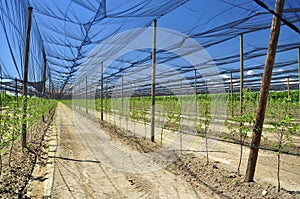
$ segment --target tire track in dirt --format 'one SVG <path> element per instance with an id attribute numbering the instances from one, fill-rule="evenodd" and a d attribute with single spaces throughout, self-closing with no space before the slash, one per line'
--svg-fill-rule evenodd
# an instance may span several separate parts
<path id="1" fill-rule="evenodd" d="M 128 174 L 127 176 L 127 180 L 130 182 L 133 187 L 144 194 L 143 197 L 148 198 L 159 198 L 157 194 L 157 191 L 148 180 L 145 179 L 140 176 L 132 174 Z"/>
<path id="2" fill-rule="evenodd" d="M 74 141 L 77 140 L 68 133 L 61 133 L 60 142 L 64 144 L 64 150 L 58 150 L 57 156 L 62 158 L 56 158 L 56 166 L 59 172 L 60 176 L 67 188 L 69 192 L 72 196 L 76 198 L 73 193 L 75 189 L 85 194 L 90 198 L 93 198 L 93 194 L 95 193 L 91 186 L 87 186 L 90 184 L 89 180 L 82 182 L 81 180 L 74 182 L 69 178 L 71 177 L 77 179 L 84 179 L 83 172 L 82 164 L 78 164 L 74 165 L 74 163 L 69 161 L 76 160 L 80 160 L 80 151 L 84 149 Z M 72 124 L 70 124 L 69 118 L 65 118 L 64 124 L 60 123 L 62 122 L 61 117 L 59 121 L 60 122 L 59 126 L 64 129 L 65 132 L 72 132 Z M 77 188 L 76 185 L 78 182 L 80 185 L 80 189 Z"/>

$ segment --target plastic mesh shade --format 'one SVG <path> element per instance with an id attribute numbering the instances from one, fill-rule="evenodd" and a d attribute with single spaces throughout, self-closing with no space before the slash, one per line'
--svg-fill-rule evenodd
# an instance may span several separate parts
<path id="1" fill-rule="evenodd" d="M 44 64 L 43 50 L 46 55 L 47 63 L 46 74 L 48 91 L 50 85 L 59 90 L 69 89 L 71 84 L 76 80 L 79 71 L 86 67 L 87 59 L 89 64 L 99 69 L 102 58 L 92 54 L 94 49 L 104 41 L 120 33 L 137 28 L 152 26 L 153 19 L 157 18 L 159 27 L 165 27 L 180 32 L 195 40 L 208 51 L 213 59 L 205 61 L 199 61 L 198 64 L 203 65 L 209 70 L 211 64 L 216 64 L 219 72 L 210 71 L 209 79 L 215 79 L 221 75 L 226 86 L 229 86 L 229 76 L 231 71 L 235 82 L 239 79 L 239 35 L 244 34 L 245 86 L 259 88 L 264 62 L 264 58 L 267 50 L 272 14 L 262 8 L 253 1 L 242 1 L 238 2 L 224 1 L 201 2 L 194 0 L 187 1 L 173 0 L 162 1 L 156 0 L 143 0 L 125 1 L 121 3 L 117 0 L 88 0 L 44 1 L 34 0 L 8 1 L 3 0 L 0 4 L 0 26 L 1 46 L 0 67 L 1 78 L 13 81 L 16 77 L 20 82 L 23 78 L 25 42 L 28 9 L 29 5 L 33 7 L 33 16 L 31 34 L 29 69 L 29 82 L 38 85 L 43 80 Z M 297 72 L 297 49 L 300 45 L 299 36 L 286 25 L 282 24 L 276 63 L 273 75 L 274 83 L 282 81 L 289 75 L 297 81 L 299 77 Z M 111 67 L 111 71 L 107 70 L 105 76 L 107 82 L 111 81 L 111 86 L 127 69 L 132 71 L 139 66 L 144 66 L 151 62 L 151 50 L 140 49 L 134 51 L 127 56 L 116 59 L 116 63 Z M 157 50 L 157 63 L 170 65 L 192 82 L 193 77 L 193 65 L 180 63 L 177 55 Z M 283 17 L 299 29 L 300 19 L 300 1 L 287 1 Z M 103 49 L 102 56 L 111 57 L 125 47 L 127 43 L 135 39 L 140 32 L 135 34 L 129 34 L 120 41 L 114 41 L 114 46 Z M 190 48 L 182 49 L 182 40 L 179 40 L 168 48 L 168 50 L 182 50 L 186 55 L 194 53 L 197 49 Z M 263 1 L 269 8 L 273 10 L 273 2 Z M 202 83 L 200 73 L 197 88 L 201 91 Z M 171 71 L 166 71 L 164 76 L 158 77 L 163 78 L 173 75 Z M 147 39 L 152 40 L 152 34 Z M 234 89 L 238 89 L 238 82 Z M 281 75 L 284 71 L 287 75 Z M 179 82 L 175 80 L 174 85 Z"/>

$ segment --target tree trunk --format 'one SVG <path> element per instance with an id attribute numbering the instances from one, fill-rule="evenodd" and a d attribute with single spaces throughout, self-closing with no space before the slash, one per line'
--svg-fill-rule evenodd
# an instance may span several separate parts
<path id="1" fill-rule="evenodd" d="M 209 158 L 208 147 L 208 143 L 207 130 L 206 132 L 205 139 L 206 153 L 206 165 L 210 164 L 209 163 Z"/>
<path id="2" fill-rule="evenodd" d="M 280 30 L 280 25 L 281 21 L 280 18 L 274 16 L 272 23 L 271 34 L 268 49 L 265 65 L 263 77 L 260 92 L 259 104 L 258 105 L 254 129 L 252 134 L 252 138 L 250 150 L 247 167 L 245 179 L 246 182 L 250 182 L 253 181 L 258 154 L 261 138 L 266 109 L 271 79 L 272 77 L 272 72 L 274 65 L 276 52 L 278 41 Z M 282 16 L 284 4 L 284 0 L 276 0 L 275 12 L 281 17 Z"/>

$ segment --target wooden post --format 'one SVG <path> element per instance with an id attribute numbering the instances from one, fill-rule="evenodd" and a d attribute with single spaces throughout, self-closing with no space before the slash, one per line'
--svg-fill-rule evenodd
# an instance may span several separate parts
<path id="1" fill-rule="evenodd" d="M 205 98 L 207 102 L 208 99 L 208 90 L 207 81 L 205 84 Z"/>
<path id="2" fill-rule="evenodd" d="M 121 110 L 122 108 L 121 113 L 122 114 L 121 117 L 122 115 L 121 119 L 124 115 L 124 79 L 122 74 L 121 81 Z"/>
<path id="3" fill-rule="evenodd" d="M 244 114 L 243 113 L 244 107 L 244 98 L 243 94 L 244 82 L 244 65 L 243 48 L 243 35 L 241 35 L 240 38 L 240 115 Z M 241 126 L 244 124 L 240 123 L 240 127 Z"/>
<path id="4" fill-rule="evenodd" d="M 18 107 L 18 81 L 16 77 L 15 79 L 15 95 L 16 107 Z"/>
<path id="5" fill-rule="evenodd" d="M 51 82 L 52 91 L 52 95 L 54 99 L 58 99 L 55 97 L 57 97 L 56 92 L 56 90 L 54 86 L 53 82 Z"/>
<path id="6" fill-rule="evenodd" d="M 81 110 L 81 103 L 80 103 L 82 95 L 81 97 L 81 92 L 80 81 L 78 84 L 78 109 Z"/>
<path id="7" fill-rule="evenodd" d="M 235 116 L 234 115 L 233 99 L 233 83 L 232 76 L 232 72 L 230 72 L 230 77 L 231 85 L 230 94 L 231 98 L 230 96 L 231 104 L 231 117 Z"/>
<path id="8" fill-rule="evenodd" d="M 2 94 L 3 92 L 2 79 L 2 72 L 0 71 L 0 94 Z M 0 100 L 1 105 L 0 103 L 1 107 L 2 105 L 2 100 Z M 0 70 L 1 70 L 1 64 L 0 66 Z M 1 96 L 2 95 L 0 95 L 0 96 Z M 1 98 L 0 97 L 0 99 L 1 99 Z"/>
<path id="9" fill-rule="evenodd" d="M 288 96 L 288 100 L 290 97 L 290 80 L 288 76 L 287 80 L 287 84 Z"/>
<path id="10" fill-rule="evenodd" d="M 44 65 L 43 72 L 42 88 L 42 97 L 45 97 L 45 93 L 46 91 L 45 87 L 46 81 L 46 68 L 47 70 L 46 66 L 47 62 L 46 61 L 46 57 L 45 50 L 43 50 Z"/>
<path id="11" fill-rule="evenodd" d="M 86 75 L 85 88 L 85 100 L 86 110 L 86 114 L 88 114 L 88 94 L 87 89 L 88 91 L 87 87 L 88 83 L 88 78 Z"/>
<path id="12" fill-rule="evenodd" d="M 120 88 L 119 97 L 121 99 L 121 103 L 120 105 L 118 100 L 118 102 L 119 108 L 122 109 L 122 96 L 123 98 L 122 91 L 122 84 L 121 82 Z M 123 110 L 120 111 L 120 109 L 118 113 L 119 115 L 119 127 L 121 128 L 122 123 L 121 118 L 122 120 L 122 112 Z M 122 82 L 122 80 L 120 81 Z"/>
<path id="13" fill-rule="evenodd" d="M 92 92 L 92 84 L 91 84 L 88 95 L 88 99 L 91 100 L 92 100 L 92 96 L 91 98 L 92 94 L 91 96 Z M 96 109 L 91 109 L 92 114 L 95 115 L 94 113 L 96 112 L 94 110 Z"/>
<path id="14" fill-rule="evenodd" d="M 22 126 L 22 148 L 27 148 L 26 143 L 27 125 L 27 92 L 28 74 L 29 57 L 30 49 L 30 34 L 31 30 L 32 12 L 33 7 L 29 7 L 28 10 L 28 18 L 26 34 L 25 55 L 24 65 L 23 84 L 23 93 L 22 91 L 23 99 L 23 107 Z"/>
<path id="15" fill-rule="evenodd" d="M 2 108 L 2 101 L 1 97 L 2 91 L 2 74 L 3 76 L 2 71 L 2 67 L 0 63 L 0 105 Z M 2 109 L 1 108 L 1 110 L 2 110 Z M 1 111 L 1 113 L 2 113 L 2 112 Z"/>
<path id="16" fill-rule="evenodd" d="M 243 47 L 243 35 L 241 35 L 240 38 L 240 117 L 242 117 L 244 112 L 244 95 L 243 91 L 244 87 L 244 64 Z M 239 128 L 240 146 L 240 158 L 237 171 L 237 174 L 240 175 L 240 166 L 242 161 L 243 149 L 242 140 L 243 142 L 242 128 L 244 124 L 243 121 L 240 121 Z"/>
<path id="17" fill-rule="evenodd" d="M 180 96 L 181 94 L 180 101 L 180 106 L 182 107 L 183 96 L 182 87 L 183 89 L 182 81 L 181 79 L 180 86 Z"/>
<path id="18" fill-rule="evenodd" d="M 130 90 L 129 103 L 129 108 L 128 112 L 129 110 L 129 116 L 132 111 L 133 114 L 132 107 L 133 107 L 132 104 L 132 84 L 133 83 L 129 82 L 130 86 Z"/>
<path id="19" fill-rule="evenodd" d="M 298 81 L 299 85 L 299 89 L 298 92 L 299 92 L 298 96 L 299 104 L 299 110 L 300 108 L 300 47 L 298 47 L 298 77 L 299 83 Z"/>
<path id="20" fill-rule="evenodd" d="M 151 112 L 151 141 L 154 142 L 155 140 L 155 93 L 156 75 L 156 33 L 157 21 L 158 20 L 154 19 L 153 24 L 153 41 L 152 58 L 152 81 L 151 98 L 151 102 L 152 107 Z"/>
<path id="21" fill-rule="evenodd" d="M 233 83 L 232 76 L 232 72 L 230 72 L 230 95 L 232 99 L 233 91 Z"/>
<path id="22" fill-rule="evenodd" d="M 195 108 L 194 106 L 195 112 L 195 117 L 197 117 L 197 111 L 198 113 L 197 108 L 198 110 L 197 105 L 197 76 L 196 72 L 197 72 L 195 68 L 194 73 L 194 104 Z M 196 118 L 195 118 L 196 120 L 198 119 Z"/>
<path id="23" fill-rule="evenodd" d="M 105 84 L 105 99 L 106 113 L 107 117 L 106 115 L 107 121 L 110 121 L 110 112 L 108 106 L 108 92 L 107 81 Z"/>
<path id="24" fill-rule="evenodd" d="M 270 85 L 271 80 L 272 76 L 272 72 L 274 65 L 280 30 L 280 25 L 281 21 L 279 17 L 274 16 L 272 21 L 272 25 L 271 29 L 270 38 L 267 55 L 265 63 L 263 78 L 260 90 L 260 95 L 257 110 L 254 129 L 253 129 L 251 145 L 250 149 L 245 178 L 245 182 L 249 182 L 253 181 L 257 160 L 260 143 L 265 115 Z M 276 0 L 275 12 L 281 17 L 283 12 L 284 4 L 284 0 Z"/>
<path id="25" fill-rule="evenodd" d="M 1 75 L 2 75 L 1 72 L 1 66 L 0 64 L 0 107 L 2 107 L 2 76 Z M 2 114 L 2 108 L 0 110 L 0 114 Z"/>
<path id="26" fill-rule="evenodd" d="M 182 122 L 180 117 L 179 123 L 180 125 L 179 125 L 180 141 L 180 152 L 183 153 L 182 149 L 183 151 L 182 144 L 183 146 L 182 141 L 182 134 L 183 132 L 182 131 L 181 124 Z M 183 107 L 182 100 L 183 96 L 182 89 L 182 81 L 181 79 L 180 86 L 180 112 L 182 115 L 182 105 Z M 162 145 L 162 140 L 161 143 Z M 180 116 L 181 118 L 181 115 Z M 163 127 L 163 124 L 162 125 Z"/>
<path id="27" fill-rule="evenodd" d="M 48 90 L 49 89 L 48 93 L 49 91 L 48 96 L 51 100 L 51 88 L 50 90 L 51 86 L 51 81 L 50 74 L 49 72 L 48 83 L 48 88 L 49 86 Z"/>
<path id="28" fill-rule="evenodd" d="M 101 109 L 100 118 L 102 122 L 103 120 L 103 71 L 104 73 L 103 68 L 103 62 L 101 62 L 101 83 L 100 83 L 101 85 L 101 89 L 100 93 L 101 91 L 101 95 L 100 98 L 101 96 L 100 103 Z"/>

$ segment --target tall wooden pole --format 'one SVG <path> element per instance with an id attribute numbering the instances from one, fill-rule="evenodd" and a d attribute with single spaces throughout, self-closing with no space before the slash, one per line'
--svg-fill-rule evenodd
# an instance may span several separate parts
<path id="1" fill-rule="evenodd" d="M 244 107 L 244 98 L 243 94 L 244 84 L 244 64 L 243 47 L 243 35 L 241 35 L 240 38 L 240 115 L 244 114 L 243 113 Z M 243 124 L 241 123 L 240 125 L 242 126 Z"/>
<path id="2" fill-rule="evenodd" d="M 122 101 L 123 97 L 123 93 L 122 95 L 123 90 L 121 89 L 123 89 L 122 86 L 122 76 L 121 78 L 121 83 L 120 88 L 119 97 L 121 100 L 121 104 L 120 104 L 119 105 L 119 100 L 118 102 L 119 108 L 122 109 L 122 110 L 119 110 L 118 109 L 119 113 L 118 111 L 119 117 L 119 125 L 121 128 L 122 120 L 122 114 L 123 109 L 122 102 L 123 100 Z"/>
<path id="3" fill-rule="evenodd" d="M 194 105 L 195 113 L 195 117 L 197 117 L 197 111 L 198 113 L 197 108 L 198 110 L 197 105 L 197 73 L 195 72 L 197 72 L 195 68 L 194 73 Z"/>
<path id="4" fill-rule="evenodd" d="M 206 102 L 208 99 L 208 86 L 207 85 L 208 83 L 206 81 L 205 86 L 205 98 Z"/>
<path id="5" fill-rule="evenodd" d="M 45 89 L 46 81 L 46 68 L 47 70 L 46 66 L 47 62 L 46 61 L 46 57 L 45 50 L 43 50 L 44 65 L 43 72 L 42 88 L 42 97 L 45 97 L 46 87 Z"/>
<path id="6" fill-rule="evenodd" d="M 102 122 L 103 120 L 103 71 L 104 73 L 103 68 L 103 62 L 101 62 L 101 84 L 100 82 L 101 86 L 101 94 L 100 98 L 101 97 L 100 102 L 101 104 L 100 103 L 101 109 L 100 118 Z"/>
<path id="7" fill-rule="evenodd" d="M 108 104 L 108 89 L 107 82 L 105 82 L 105 100 L 106 110 L 108 121 L 110 120 L 110 110 Z"/>
<path id="8" fill-rule="evenodd" d="M 180 82 L 180 97 L 181 95 L 180 100 L 180 107 L 182 107 L 183 96 L 182 87 L 183 89 L 182 79 Z"/>
<path id="9" fill-rule="evenodd" d="M 244 64 L 243 47 L 243 35 L 241 35 L 240 38 L 240 116 L 241 118 L 244 113 L 244 95 L 243 91 L 244 87 Z M 241 121 L 239 125 L 240 126 L 239 130 L 240 144 L 240 157 L 237 172 L 238 175 L 240 175 L 240 166 L 242 161 L 243 149 L 242 140 L 243 142 L 242 128 L 244 124 L 242 121 Z"/>
<path id="10" fill-rule="evenodd" d="M 155 140 L 155 93 L 156 75 L 156 33 L 157 21 L 155 18 L 153 21 L 153 41 L 152 58 L 152 81 L 151 98 L 151 102 L 152 107 L 151 112 L 151 141 L 154 142 Z"/>
<path id="11" fill-rule="evenodd" d="M 88 78 L 86 75 L 85 86 L 85 102 L 86 110 L 86 114 L 88 114 L 88 87 L 87 89 L 88 83 Z"/>
<path id="12" fill-rule="evenodd" d="M 299 109 L 300 107 L 300 47 L 298 47 L 298 77 L 299 83 L 298 81 L 299 85 L 299 89 L 298 91 L 299 93 L 298 97 L 299 103 Z"/>
<path id="13" fill-rule="evenodd" d="M 290 78 L 288 76 L 287 80 L 287 84 L 288 96 L 288 100 L 290 97 Z"/>
<path id="14" fill-rule="evenodd" d="M 27 148 L 26 143 L 27 125 L 27 92 L 28 74 L 29 57 L 30 49 L 30 34 L 31 30 L 32 12 L 33 7 L 29 7 L 28 10 L 28 18 L 26 34 L 25 55 L 24 65 L 23 84 L 23 93 L 22 91 L 23 99 L 23 107 L 22 126 L 22 148 Z"/>
<path id="15" fill-rule="evenodd" d="M 252 134 L 252 138 L 250 150 L 247 167 L 246 171 L 245 182 L 249 182 L 253 181 L 257 160 L 258 154 L 261 138 L 266 109 L 267 105 L 267 101 L 269 92 L 270 84 L 272 76 L 272 72 L 274 65 L 279 36 L 281 19 L 275 16 L 273 18 L 268 49 L 262 82 L 260 90 L 260 94 L 259 101 L 257 109 L 255 124 L 254 129 Z M 283 12 L 284 4 L 284 0 L 276 0 L 275 12 L 281 17 Z"/>
<path id="16" fill-rule="evenodd" d="M 234 115 L 233 99 L 233 85 L 232 72 L 230 72 L 230 78 L 231 86 L 230 91 L 231 89 L 230 93 L 231 107 L 231 117 L 235 116 Z"/>
<path id="17" fill-rule="evenodd" d="M 233 83 L 232 76 L 232 72 L 230 72 L 230 95 L 232 99 L 233 91 Z"/>
<path id="18" fill-rule="evenodd" d="M 48 93 L 49 91 L 48 95 L 51 100 L 51 77 L 49 73 L 48 80 L 48 84 L 49 90 Z"/>
<path id="19" fill-rule="evenodd" d="M 182 130 L 181 126 L 182 121 L 180 117 L 179 123 L 180 125 L 179 125 L 180 141 L 180 150 L 181 154 L 183 152 L 182 149 Z M 180 112 L 182 115 L 182 105 L 183 107 L 182 100 L 183 96 L 182 87 L 182 79 L 180 82 Z M 162 143 L 162 135 L 161 137 L 161 145 Z M 181 118 L 181 115 L 180 116 Z M 163 124 L 162 125 L 163 127 Z"/>
<path id="20" fill-rule="evenodd" d="M 122 111 L 121 109 L 122 118 L 124 115 L 124 78 L 122 75 L 121 80 L 121 107 Z"/>
<path id="21" fill-rule="evenodd" d="M 129 82 L 130 86 L 130 93 L 129 106 L 129 115 L 132 110 L 133 113 L 132 108 L 133 107 L 132 104 L 133 104 L 132 101 L 132 94 L 133 96 L 132 91 L 132 84 L 133 83 Z"/>
<path id="22" fill-rule="evenodd" d="M 2 67 L 0 63 L 0 106 L 2 106 L 2 101 L 1 97 L 2 91 L 2 76 L 3 78 L 2 73 Z"/>
<path id="23" fill-rule="evenodd" d="M 80 111 L 81 109 L 81 103 L 80 103 L 82 96 L 81 97 L 81 92 L 80 81 L 78 84 L 78 107 Z M 52 90 L 53 90 L 53 89 L 52 88 Z"/>
<path id="24" fill-rule="evenodd" d="M 18 106 L 18 81 L 16 77 L 15 79 L 15 96 L 16 106 Z"/>

